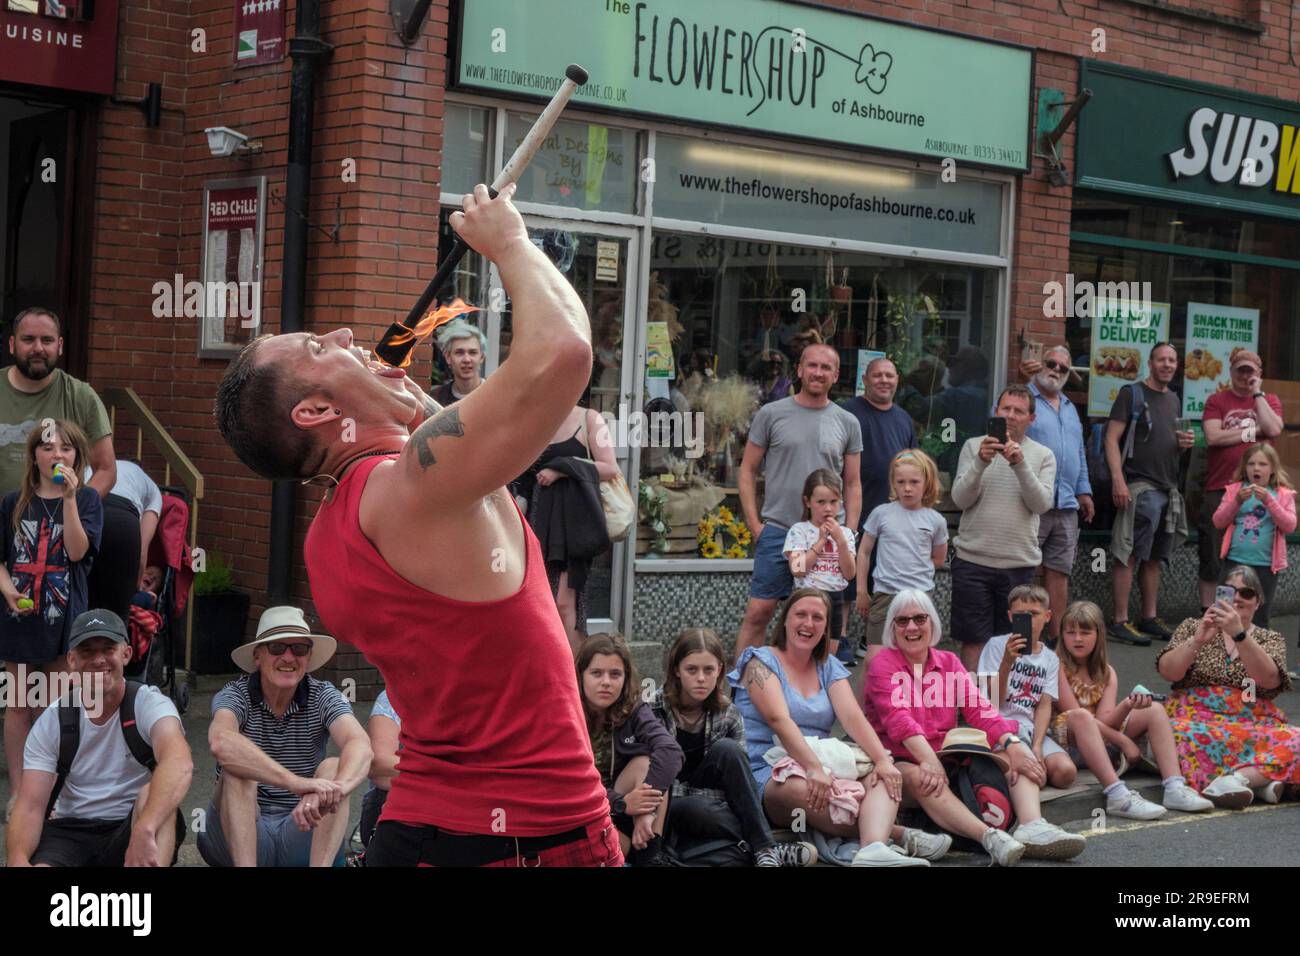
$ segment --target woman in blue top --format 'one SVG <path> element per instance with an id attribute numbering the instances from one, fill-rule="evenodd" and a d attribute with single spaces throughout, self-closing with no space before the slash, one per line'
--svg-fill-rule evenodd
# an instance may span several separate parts
<path id="1" fill-rule="evenodd" d="M 942 857 L 951 844 L 951 839 L 893 825 L 902 794 L 902 776 L 867 720 L 849 685 L 849 671 L 828 653 L 829 599 L 816 588 L 797 588 L 778 612 L 774 647 L 748 647 L 727 679 L 735 689 L 735 705 L 743 716 L 751 768 L 763 795 L 765 812 L 776 827 L 787 827 L 806 812 L 807 824 L 826 835 L 859 840 L 861 847 L 853 859 L 853 866 L 929 866 L 929 860 Z M 836 824 L 830 816 L 831 779 L 804 737 L 827 738 L 836 719 L 876 765 L 861 781 L 865 789 L 855 824 Z M 776 782 L 763 754 L 778 743 L 807 773 Z M 892 836 L 897 846 L 887 846 Z"/>

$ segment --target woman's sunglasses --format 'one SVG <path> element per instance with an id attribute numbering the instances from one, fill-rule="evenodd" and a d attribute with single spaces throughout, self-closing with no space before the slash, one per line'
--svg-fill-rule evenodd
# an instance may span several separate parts
<path id="1" fill-rule="evenodd" d="M 1254 588 L 1248 587 L 1238 587 L 1236 590 L 1236 595 L 1241 597 L 1246 600 L 1253 600 L 1258 596 L 1258 592 Z"/>
<path id="2" fill-rule="evenodd" d="M 920 627 L 929 622 L 929 615 L 925 614 L 916 614 L 918 615 L 906 616 L 901 615 L 894 618 L 894 626 L 900 628 L 904 628 L 910 623 Z"/>

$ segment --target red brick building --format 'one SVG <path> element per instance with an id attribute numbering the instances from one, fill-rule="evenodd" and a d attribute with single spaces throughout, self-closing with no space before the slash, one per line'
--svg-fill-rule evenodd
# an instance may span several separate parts
<path id="1" fill-rule="evenodd" d="M 1077 356 L 1089 352 L 1089 330 L 1075 320 L 1044 317 L 1044 286 L 1073 272 L 1094 280 L 1169 280 L 1154 296 L 1170 305 L 1169 337 L 1184 345 L 1185 277 L 1195 301 L 1257 310 L 1255 326 L 1269 379 L 1294 379 L 1300 353 L 1290 299 L 1297 235 L 1294 190 L 1270 182 L 1268 202 L 1241 195 L 1242 183 L 1183 179 L 1153 185 L 1149 168 L 1092 176 L 1106 155 L 1146 146 L 1155 132 L 1126 99 L 1097 93 L 1079 116 L 1083 130 L 1096 129 L 1095 156 L 1075 156 L 1077 125 L 1056 146 L 1073 185 L 1055 183 L 1039 146 L 1040 118 L 1052 126 L 1079 92 L 1081 73 L 1142 84 L 1172 78 L 1223 88 L 1179 87 L 1179 97 L 1243 95 L 1275 120 L 1253 149 L 1240 126 L 1245 156 L 1274 151 L 1279 172 L 1291 153 L 1286 114 L 1300 123 L 1300 73 L 1290 5 L 1253 0 L 844 1 L 817 7 L 758 0 L 731 23 L 732 2 L 698 14 L 680 0 L 434 3 L 410 47 L 399 40 L 387 0 L 319 0 L 319 35 L 333 50 L 318 60 L 313 101 L 304 321 L 310 331 L 350 325 L 364 343 L 407 311 L 436 265 L 441 207 L 508 153 L 546 92 L 509 79 L 560 72 L 570 59 L 585 62 L 597 90 L 618 74 L 605 98 L 578 97 L 519 195 L 539 239 L 572 248 L 573 276 L 591 305 L 598 360 L 592 395 L 608 412 L 675 397 L 693 370 L 750 375 L 749 359 L 773 361 L 811 316 L 849 361 L 858 348 L 907 353 L 914 373 L 936 349 L 954 388 L 953 359 L 964 346 L 984 355 L 983 389 L 1001 385 L 1020 353 L 1020 341 L 1069 341 Z M 265 601 L 270 570 L 271 488 L 234 460 L 211 423 L 212 396 L 229 359 L 220 352 L 252 331 L 219 321 L 201 358 L 200 317 L 159 317 L 157 284 L 206 278 L 257 279 L 262 330 L 281 328 L 291 76 L 298 1 L 176 0 L 8 0 L 0 36 L 0 127 L 7 130 L 4 316 L 43 301 L 67 314 L 67 367 L 97 387 L 131 385 L 205 476 L 198 544 L 229 557 L 238 586 L 253 596 L 253 620 Z M 701 559 L 692 543 L 655 554 L 644 530 L 600 568 L 591 613 L 648 641 L 672 636 L 683 607 L 707 607 L 746 575 L 747 559 Z M 852 183 L 904 208 L 951 187 L 968 190 L 953 207 L 985 204 L 981 238 L 910 224 L 868 205 L 860 222 L 838 222 L 807 182 Z M 698 40 L 731 32 L 753 59 L 733 76 L 766 98 L 784 84 L 793 130 L 777 115 L 750 117 L 699 71 L 730 53 Z M 265 177 L 259 264 L 257 226 L 205 231 L 205 184 Z M 908 122 L 832 117 L 825 105 L 846 89 L 845 101 L 937 116 L 936 145 L 908 147 Z M 315 489 L 294 491 L 291 597 L 309 602 L 301 540 L 319 499 Z M 644 371 L 646 342 L 665 323 L 676 355 L 671 386 Z M 714 432 L 701 471 L 729 499 L 735 483 L 725 435 Z M 686 161 L 734 168 L 738 184 L 687 194 Z M 261 148 L 214 158 L 203 132 L 209 127 L 233 127 Z M 509 309 L 485 310 L 490 371 L 508 349 Z M 634 447 L 620 452 L 628 473 L 651 482 L 673 464 Z M 457 289 L 487 307 L 495 277 L 468 259 Z M 979 126 L 1013 131 L 1002 155 L 944 132 Z M 862 56 L 864 37 L 889 58 L 847 71 L 840 61 Z M 554 35 L 608 38 L 608 45 L 567 50 Z M 161 84 L 158 126 L 136 104 Z M 475 64 L 485 50 L 500 55 L 501 81 Z M 722 630 L 740 613 L 729 596 L 712 622 Z M 799 70 L 824 99 L 814 110 L 798 87 Z M 134 455 L 135 430 L 119 427 L 119 454 Z M 945 101 L 970 102 L 969 115 L 946 120 Z M 752 178 L 777 205 L 738 192 Z M 415 372 L 429 378 L 432 349 L 422 348 Z M 789 305 L 800 288 L 813 304 L 804 312 Z M 673 93 L 677 68 L 696 88 Z M 944 179 L 944 158 L 956 158 L 956 182 Z M 1198 249 L 1226 272 L 1195 265 Z M 344 648 L 338 671 L 360 665 Z M 791 58 L 802 29 L 806 61 Z M 42 180 L 51 157 L 59 174 Z"/>

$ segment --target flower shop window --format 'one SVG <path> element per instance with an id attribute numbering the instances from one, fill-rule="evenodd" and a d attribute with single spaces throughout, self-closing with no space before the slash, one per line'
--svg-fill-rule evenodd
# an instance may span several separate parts
<path id="1" fill-rule="evenodd" d="M 901 374 L 898 402 L 915 418 L 925 446 L 951 474 L 963 440 L 982 431 L 990 401 L 989 382 L 996 324 L 997 270 L 940 263 L 924 263 L 877 255 L 658 230 L 652 235 L 646 342 L 645 413 L 649 431 L 641 450 L 640 491 L 643 518 L 636 556 L 666 558 L 750 558 L 753 544 L 739 499 L 739 470 L 753 416 L 762 405 L 795 394 L 798 356 L 804 346 L 817 340 L 835 345 L 840 357 L 840 376 L 831 397 L 838 402 L 860 392 L 865 363 L 882 352 L 894 360 Z"/>

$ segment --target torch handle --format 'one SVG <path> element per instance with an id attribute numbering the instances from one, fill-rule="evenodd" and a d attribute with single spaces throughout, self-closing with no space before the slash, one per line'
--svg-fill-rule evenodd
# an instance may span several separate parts
<path id="1" fill-rule="evenodd" d="M 445 284 L 450 280 L 458 264 L 469 249 L 468 244 L 461 238 L 457 236 L 443 261 L 419 298 L 408 313 L 404 325 L 411 330 L 425 316 Z M 491 198 L 496 199 L 499 190 L 490 186 L 488 190 Z"/>

